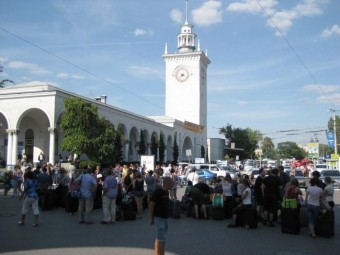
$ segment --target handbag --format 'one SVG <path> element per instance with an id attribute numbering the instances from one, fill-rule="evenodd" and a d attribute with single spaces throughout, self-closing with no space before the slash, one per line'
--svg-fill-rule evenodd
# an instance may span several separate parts
<path id="1" fill-rule="evenodd" d="M 284 208 L 289 208 L 296 209 L 297 207 L 297 202 L 296 198 L 288 198 L 284 197 L 282 201 L 281 207 Z"/>
<path id="2" fill-rule="evenodd" d="M 79 183 L 75 181 L 71 184 L 70 188 L 71 192 L 70 193 L 71 197 L 76 198 L 81 198 L 81 194 L 82 195 L 80 190 L 82 178 L 83 178 L 83 174 L 79 182 Z"/>

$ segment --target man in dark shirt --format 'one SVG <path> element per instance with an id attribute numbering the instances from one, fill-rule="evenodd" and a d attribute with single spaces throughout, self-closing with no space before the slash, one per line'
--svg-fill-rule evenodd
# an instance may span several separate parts
<path id="1" fill-rule="evenodd" d="M 265 177 L 265 173 L 264 168 L 260 168 L 259 170 L 259 174 L 257 178 L 256 177 L 255 186 L 255 190 L 254 194 L 256 199 L 257 209 L 256 207 L 259 217 L 260 215 L 262 219 L 263 217 L 263 201 L 262 186 L 263 180 Z"/>
<path id="2" fill-rule="evenodd" d="M 262 184 L 262 190 L 264 201 L 264 219 L 270 221 L 266 224 L 268 224 L 268 226 L 274 226 L 273 221 L 275 212 L 276 213 L 277 213 L 279 197 L 280 188 L 282 188 L 281 181 L 279 177 L 278 176 L 278 169 L 274 168 L 270 172 L 269 176 L 265 177 Z M 269 215 L 269 220 L 268 218 L 268 213 Z"/>
<path id="3" fill-rule="evenodd" d="M 168 227 L 167 219 L 169 214 L 169 191 L 173 185 L 173 180 L 169 177 L 163 177 L 163 183 L 162 187 L 158 188 L 153 192 L 150 203 L 149 208 L 149 221 L 150 225 L 155 224 L 156 232 L 156 238 L 154 247 L 155 249 L 155 254 L 160 255 L 165 255 L 165 249 L 166 235 Z"/>

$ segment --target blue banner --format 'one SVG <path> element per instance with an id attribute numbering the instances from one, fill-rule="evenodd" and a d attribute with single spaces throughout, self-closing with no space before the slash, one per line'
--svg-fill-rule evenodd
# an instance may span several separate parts
<path id="1" fill-rule="evenodd" d="M 328 145 L 330 148 L 334 148 L 334 135 L 333 131 L 328 131 L 327 136 L 328 141 Z"/>

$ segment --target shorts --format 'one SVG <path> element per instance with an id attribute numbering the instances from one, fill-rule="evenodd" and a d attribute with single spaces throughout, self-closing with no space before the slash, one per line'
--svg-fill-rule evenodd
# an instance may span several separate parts
<path id="1" fill-rule="evenodd" d="M 26 197 L 23 203 L 22 212 L 23 215 L 25 215 L 28 211 L 31 206 L 32 208 L 34 216 L 35 215 L 39 215 L 38 200 L 38 199 L 27 197 Z"/>
<path id="2" fill-rule="evenodd" d="M 156 232 L 156 240 L 160 242 L 166 242 L 166 234 L 168 229 L 168 225 L 167 220 L 166 218 L 155 217 L 154 219 L 154 223 Z"/>
<path id="3" fill-rule="evenodd" d="M 194 187 L 191 192 L 192 200 L 194 205 L 203 205 L 205 202 L 205 197 L 204 193 L 201 192 L 201 191 Z"/>

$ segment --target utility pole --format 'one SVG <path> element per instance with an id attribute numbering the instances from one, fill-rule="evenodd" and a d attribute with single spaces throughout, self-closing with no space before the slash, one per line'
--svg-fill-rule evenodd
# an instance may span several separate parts
<path id="1" fill-rule="evenodd" d="M 337 147 L 337 142 L 336 127 L 336 118 L 335 111 L 337 110 L 333 109 L 331 109 L 329 110 L 333 112 L 333 122 L 334 138 L 334 154 L 338 155 L 336 154 L 338 154 Z"/>

